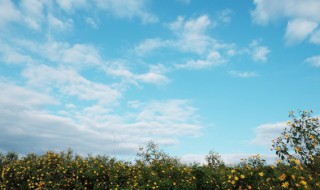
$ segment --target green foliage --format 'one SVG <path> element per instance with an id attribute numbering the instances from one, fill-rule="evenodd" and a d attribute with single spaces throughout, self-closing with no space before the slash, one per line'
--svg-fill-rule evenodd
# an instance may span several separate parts
<path id="1" fill-rule="evenodd" d="M 155 189 L 182 190 L 200 190 L 249 189 L 320 189 L 320 174 L 313 175 L 312 170 L 305 165 L 294 162 L 287 164 L 280 162 L 274 166 L 266 165 L 265 161 L 261 159 L 259 155 L 242 160 L 239 164 L 231 166 L 227 165 L 222 165 L 213 168 L 212 165 L 201 165 L 197 164 L 189 165 L 183 164 L 179 159 L 171 157 L 157 149 L 154 143 L 150 143 L 147 147 L 143 149 L 138 155 L 140 155 L 135 163 L 121 161 L 105 156 L 90 156 L 84 157 L 75 154 L 69 150 L 59 154 L 52 152 L 48 152 L 42 155 L 29 154 L 21 158 L 17 158 L 10 153 L 6 155 L 0 154 L 1 168 L 0 189 L 78 189 L 82 190 L 87 189 L 105 189 L 109 190 L 122 189 L 130 190 L 137 189 L 151 190 Z M 210 152 L 208 157 L 217 154 Z"/>

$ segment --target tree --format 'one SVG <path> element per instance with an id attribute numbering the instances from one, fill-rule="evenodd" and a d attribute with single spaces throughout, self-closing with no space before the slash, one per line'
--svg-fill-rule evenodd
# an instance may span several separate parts
<path id="1" fill-rule="evenodd" d="M 217 153 L 211 150 L 210 152 L 209 150 L 209 154 L 205 157 L 205 159 L 207 162 L 208 166 L 212 168 L 216 168 L 221 166 L 225 166 L 225 164 L 220 155 L 220 154 Z"/>
<path id="2" fill-rule="evenodd" d="M 281 134 L 281 136 L 274 140 L 272 146 L 276 153 L 278 157 L 282 160 L 290 162 L 295 161 L 295 162 L 311 166 L 316 162 L 318 162 L 320 154 L 319 143 L 320 145 L 320 125 L 319 118 L 312 116 L 313 112 L 312 110 L 310 111 L 298 111 L 300 117 L 296 117 L 292 110 L 289 114 L 291 121 L 287 121 L 287 126 Z"/>
<path id="3" fill-rule="evenodd" d="M 162 163 L 169 162 L 175 162 L 175 163 L 179 162 L 179 159 L 171 157 L 167 154 L 159 149 L 159 147 L 152 141 L 150 141 L 145 148 L 143 147 L 139 147 L 139 151 L 137 154 L 138 158 L 140 158 L 136 161 L 140 161 L 144 163 L 145 164 L 152 164 L 155 162 L 164 162 Z"/>

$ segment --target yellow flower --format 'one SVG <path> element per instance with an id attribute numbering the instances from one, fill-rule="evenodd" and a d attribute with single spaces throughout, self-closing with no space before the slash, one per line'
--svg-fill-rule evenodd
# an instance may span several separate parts
<path id="1" fill-rule="evenodd" d="M 289 138 L 289 134 L 286 134 L 285 137 L 287 140 Z"/>
<path id="2" fill-rule="evenodd" d="M 314 140 L 316 138 L 312 135 L 310 135 L 310 139 Z"/>
<path id="3" fill-rule="evenodd" d="M 303 180 L 300 182 L 300 183 L 305 186 L 306 184 L 307 186 L 307 182 Z"/>
<path id="4" fill-rule="evenodd" d="M 249 185 L 249 186 L 246 187 L 249 189 L 249 190 L 253 188 Z"/>
<path id="5" fill-rule="evenodd" d="M 279 147 L 277 147 L 276 150 L 279 151 L 282 149 Z"/>
<path id="6" fill-rule="evenodd" d="M 280 181 L 282 181 L 287 177 L 285 176 L 287 175 L 283 174 L 279 177 Z"/>
<path id="7" fill-rule="evenodd" d="M 282 187 L 284 188 L 288 188 L 289 184 L 288 182 L 284 182 L 283 184 L 282 182 Z"/>
<path id="8" fill-rule="evenodd" d="M 232 171 L 231 169 L 231 173 L 234 173 L 235 172 L 234 168 Z"/>
<path id="9" fill-rule="evenodd" d="M 265 173 L 261 172 L 260 171 L 259 176 L 263 177 L 265 175 L 263 174 Z"/>
<path id="10" fill-rule="evenodd" d="M 295 179 L 295 175 L 293 174 L 291 175 L 292 179 L 296 180 Z"/>
<path id="11" fill-rule="evenodd" d="M 300 165 L 300 161 L 296 159 L 295 162 L 297 165 Z"/>
<path id="12" fill-rule="evenodd" d="M 295 151 L 298 152 L 300 151 L 300 148 L 299 147 L 295 147 Z"/>
<path id="13" fill-rule="evenodd" d="M 245 178 L 245 175 L 242 174 L 240 177 L 243 179 Z"/>

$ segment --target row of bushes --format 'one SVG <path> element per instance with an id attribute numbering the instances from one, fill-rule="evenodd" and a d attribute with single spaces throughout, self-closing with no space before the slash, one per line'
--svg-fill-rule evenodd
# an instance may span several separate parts
<path id="1" fill-rule="evenodd" d="M 151 156 L 148 152 L 149 159 L 139 159 L 134 163 L 121 161 L 105 156 L 94 156 L 82 157 L 69 152 L 59 154 L 51 152 L 39 156 L 31 154 L 19 159 L 12 152 L 5 155 L 1 155 L 0 168 L 1 173 L 0 184 L 1 189 L 289 189 L 320 189 L 320 171 L 316 172 L 308 167 L 303 165 L 297 160 L 293 160 L 289 164 L 280 162 L 274 165 L 268 165 L 257 155 L 232 166 L 223 164 L 214 166 L 207 165 L 191 164 L 187 165 L 180 162 L 179 159 L 170 157 L 163 153 L 157 151 Z"/>
<path id="2" fill-rule="evenodd" d="M 108 189 L 112 190 L 129 189 L 135 189 L 150 190 L 154 189 L 169 190 L 186 190 L 237 189 L 241 190 L 250 189 L 277 189 L 309 189 L 313 190 L 320 189 L 320 153 L 318 144 L 320 144 L 319 119 L 311 116 L 309 112 L 301 112 L 301 118 L 293 117 L 292 122 L 288 122 L 289 129 L 285 129 L 281 136 L 274 141 L 273 146 L 280 159 L 273 165 L 268 165 L 259 155 L 248 158 L 235 165 L 225 165 L 218 153 L 210 152 L 206 159 L 208 163 L 204 165 L 196 164 L 184 164 L 178 158 L 170 156 L 163 152 L 151 141 L 145 148 L 141 148 L 134 162 L 123 161 L 107 156 L 90 156 L 84 157 L 74 154 L 71 150 L 59 153 L 48 152 L 42 155 L 30 154 L 20 158 L 14 153 L 0 154 L 0 188 L 5 190 L 14 189 L 75 189 L 79 190 L 90 189 Z"/>
<path id="3" fill-rule="evenodd" d="M 197 190 L 206 189 L 320 189 L 320 171 L 315 171 L 309 167 L 302 164 L 297 160 L 293 160 L 289 163 L 285 163 L 279 162 L 274 165 L 268 165 L 257 155 L 232 166 L 223 164 L 215 165 L 183 164 L 176 158 L 171 157 L 157 150 L 152 153 L 146 152 L 133 163 L 121 161 L 105 156 L 92 156 L 82 157 L 78 155 L 74 155 L 71 151 L 63 152 L 59 154 L 51 152 L 39 156 L 34 154 L 30 154 L 24 157 L 19 159 L 16 154 L 10 153 L 0 156 L 0 169 L 1 173 L 0 184 L 0 189 L 104 189 L 173 189 L 184 190 L 193 189 Z M 154 144 L 150 143 L 146 148 L 154 147 Z"/>

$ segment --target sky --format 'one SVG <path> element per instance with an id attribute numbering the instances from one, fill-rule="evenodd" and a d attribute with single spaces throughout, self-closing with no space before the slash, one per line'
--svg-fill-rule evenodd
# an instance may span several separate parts
<path id="1" fill-rule="evenodd" d="M 275 153 L 271 151 L 271 140 L 280 135 L 288 120 L 289 111 L 314 109 L 315 115 L 319 114 L 320 96 L 320 0 L 160 0 L 6 0 L 0 0 L 0 152 L 14 151 L 22 155 L 32 152 L 41 154 L 49 150 L 60 151 L 71 148 L 78 154 L 104 154 L 124 158 L 134 158 L 140 146 L 144 146 L 152 140 L 164 151 L 187 162 L 202 162 L 211 149 L 219 153 L 225 161 L 231 163 L 255 154 L 260 154 L 267 160 L 275 160 Z"/>

